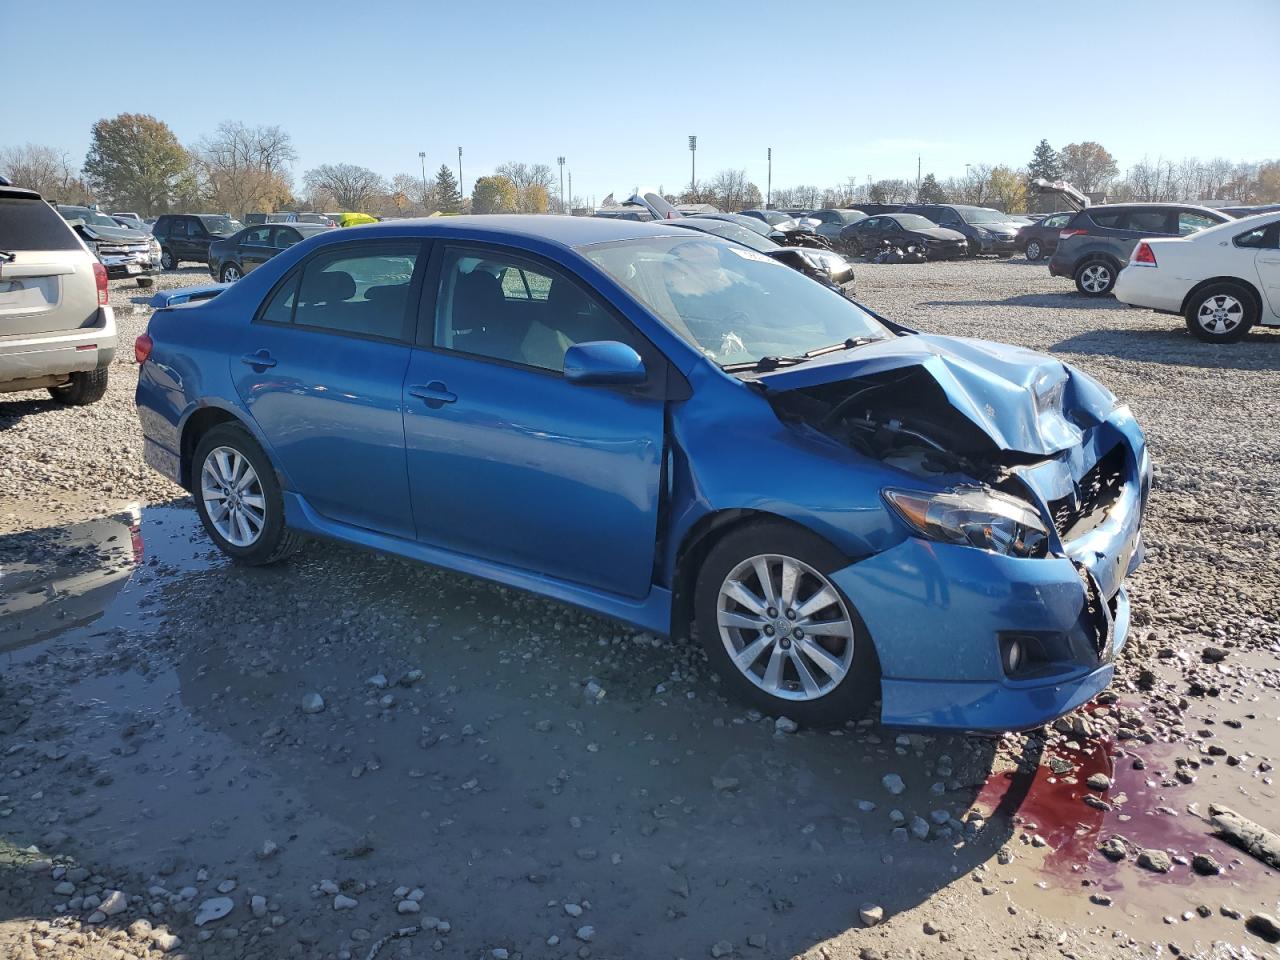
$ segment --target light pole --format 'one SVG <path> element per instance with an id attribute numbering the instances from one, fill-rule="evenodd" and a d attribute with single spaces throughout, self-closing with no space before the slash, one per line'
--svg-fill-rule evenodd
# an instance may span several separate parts
<path id="1" fill-rule="evenodd" d="M 688 143 L 691 156 L 691 190 L 690 188 L 691 200 L 695 199 L 696 189 L 696 152 L 697 138 L 695 134 L 688 137 Z"/>
<path id="2" fill-rule="evenodd" d="M 428 192 L 427 181 L 425 169 L 425 151 L 420 151 L 418 155 L 420 159 L 422 174 L 423 190 L 422 203 L 425 214 L 426 211 Z"/>
<path id="3" fill-rule="evenodd" d="M 568 175 L 569 195 L 568 200 L 569 206 L 568 211 L 569 215 L 573 215 L 573 209 L 572 204 L 573 200 L 572 179 L 572 172 L 570 168 Z"/>
<path id="4" fill-rule="evenodd" d="M 458 148 L 458 168 L 459 172 L 458 183 L 459 196 L 463 196 L 463 184 L 462 161 L 462 149 L 460 145 Z"/>
<path id="5" fill-rule="evenodd" d="M 771 172 L 772 150 L 770 146 L 767 150 L 768 171 L 767 176 L 766 209 L 771 209 Z"/>
<path id="6" fill-rule="evenodd" d="M 560 175 L 560 195 L 561 213 L 565 213 L 564 182 L 564 173 L 565 157 L 562 155 L 557 157 Z"/>

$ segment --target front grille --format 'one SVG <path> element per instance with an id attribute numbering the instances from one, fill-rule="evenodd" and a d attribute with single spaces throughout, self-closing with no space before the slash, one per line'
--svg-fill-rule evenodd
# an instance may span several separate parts
<path id="1" fill-rule="evenodd" d="M 1117 444 L 1092 467 L 1079 482 L 1076 495 L 1064 497 L 1050 502 L 1049 507 L 1055 527 L 1065 543 L 1084 534 L 1104 520 L 1108 510 L 1120 495 L 1124 485 L 1126 454 L 1123 444 Z"/>

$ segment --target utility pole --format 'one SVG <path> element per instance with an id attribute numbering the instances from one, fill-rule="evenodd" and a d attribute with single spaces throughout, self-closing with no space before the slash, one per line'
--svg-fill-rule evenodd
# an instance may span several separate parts
<path id="1" fill-rule="evenodd" d="M 919 200 L 919 192 L 922 180 L 921 179 L 921 155 L 918 154 L 917 163 L 917 180 L 916 184 L 917 188 L 917 203 Z"/>
<path id="2" fill-rule="evenodd" d="M 459 174 L 458 179 L 458 185 L 459 195 L 463 197 L 463 184 L 462 161 L 462 149 L 460 145 L 458 148 L 458 170 Z"/>
<path id="3" fill-rule="evenodd" d="M 688 143 L 691 156 L 691 190 L 690 188 L 691 200 L 696 194 L 696 152 L 697 138 L 695 134 L 688 137 Z"/>
<path id="4" fill-rule="evenodd" d="M 767 147 L 767 160 L 768 162 L 766 202 L 766 209 L 771 209 L 771 171 L 772 151 L 771 147 Z"/>
<path id="5" fill-rule="evenodd" d="M 564 176 L 565 157 L 561 154 L 557 159 L 560 175 L 560 197 L 561 213 L 565 213 Z"/>
<path id="6" fill-rule="evenodd" d="M 420 151 L 419 155 L 422 171 L 423 191 L 422 202 L 425 214 L 426 210 L 428 192 L 427 179 L 425 169 L 425 151 Z"/>

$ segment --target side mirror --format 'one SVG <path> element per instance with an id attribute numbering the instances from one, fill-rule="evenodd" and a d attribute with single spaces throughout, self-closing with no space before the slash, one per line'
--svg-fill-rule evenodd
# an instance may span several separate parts
<path id="1" fill-rule="evenodd" d="M 573 383 L 588 384 L 638 384 L 645 380 L 647 373 L 642 359 L 632 347 L 618 341 L 595 341 L 572 345 L 565 353 L 563 371 L 566 380 Z"/>

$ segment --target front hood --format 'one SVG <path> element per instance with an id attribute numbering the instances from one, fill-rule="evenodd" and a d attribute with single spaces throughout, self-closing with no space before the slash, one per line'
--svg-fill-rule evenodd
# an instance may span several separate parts
<path id="1" fill-rule="evenodd" d="M 1105 419 L 1117 404 L 1114 396 L 1095 381 L 1052 357 L 1021 348 L 979 340 L 912 334 L 821 357 L 767 374 L 750 375 L 770 394 L 912 368 L 922 369 L 936 382 L 953 408 L 980 429 L 1000 449 L 1045 457 L 1081 444 L 1084 429 Z"/>
<path id="2" fill-rule="evenodd" d="M 109 227 L 86 223 L 80 220 L 74 221 L 88 237 L 105 241 L 126 244 L 150 243 L 151 235 L 135 229 L 120 227 Z"/>

